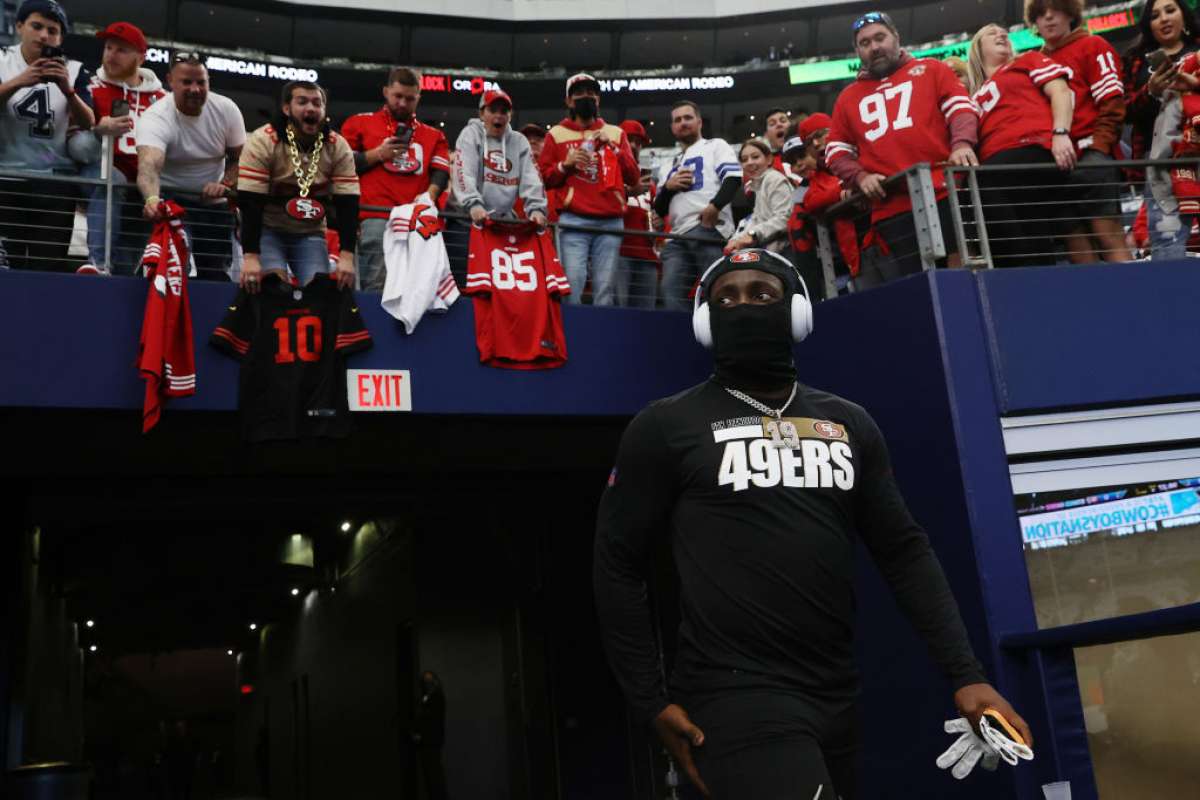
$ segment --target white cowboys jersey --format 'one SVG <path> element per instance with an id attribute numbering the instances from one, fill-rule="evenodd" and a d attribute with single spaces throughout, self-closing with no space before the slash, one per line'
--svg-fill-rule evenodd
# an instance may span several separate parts
<path id="1" fill-rule="evenodd" d="M 386 275 L 381 304 L 385 311 L 403 323 L 407 332 L 411 334 L 426 311 L 445 312 L 458 299 L 459 291 L 451 272 L 437 207 L 427 193 L 422 193 L 412 203 L 394 207 L 390 213 L 383 241 Z"/>
<path id="2" fill-rule="evenodd" d="M 742 171 L 736 154 L 731 146 L 723 139 L 700 139 L 688 148 L 677 152 L 670 166 L 664 168 L 659 178 L 660 188 L 678 169 L 690 167 L 693 171 L 694 181 L 689 191 L 676 193 L 671 199 L 669 209 L 672 233 L 685 233 L 698 225 L 700 213 L 716 194 L 722 182 L 729 177 L 742 177 Z M 717 227 L 723 236 L 728 237 L 733 233 L 732 213 L 728 205 L 720 211 Z"/>
<path id="3" fill-rule="evenodd" d="M 55 83 L 41 83 L 18 89 L 8 98 L 4 112 L 0 117 L 0 168 L 42 172 L 58 170 L 73 170 L 77 167 L 67 153 L 66 138 L 69 120 L 67 98 Z M 19 44 L 0 49 L 0 81 L 11 81 L 28 68 Z M 89 85 L 90 74 L 79 61 L 68 60 L 68 72 L 74 89 L 84 102 L 91 106 Z"/>

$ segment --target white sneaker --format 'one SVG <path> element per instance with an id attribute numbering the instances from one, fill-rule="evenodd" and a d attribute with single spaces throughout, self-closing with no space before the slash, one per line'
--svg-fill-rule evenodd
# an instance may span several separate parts
<path id="1" fill-rule="evenodd" d="M 76 274 L 85 275 L 96 275 L 108 277 L 110 274 L 106 268 L 89 263 L 81 265 L 76 271 Z"/>

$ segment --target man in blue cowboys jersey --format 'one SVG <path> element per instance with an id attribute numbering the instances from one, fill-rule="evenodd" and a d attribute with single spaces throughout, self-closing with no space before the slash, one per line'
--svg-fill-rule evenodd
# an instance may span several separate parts
<path id="1" fill-rule="evenodd" d="M 863 542 L 953 688 L 956 707 L 974 725 L 988 706 L 1002 713 L 1029 742 L 1029 727 L 988 683 L 969 643 L 955 600 L 925 532 L 914 522 L 894 481 L 882 432 L 863 408 L 842 398 L 798 383 L 791 347 L 811 332 L 811 307 L 798 272 L 781 256 L 753 248 L 724 257 L 703 275 L 694 304 L 693 327 L 697 340 L 714 352 L 715 374 L 702 384 L 647 406 L 628 426 L 598 512 L 593 588 L 609 660 L 639 723 L 650 723 L 691 780 L 717 800 L 856 799 L 855 762 L 858 745 L 855 708 L 859 687 L 853 656 L 855 546 Z M 681 622 L 673 674 L 665 681 L 646 592 L 653 540 L 669 532 L 680 585 Z"/>
<path id="2" fill-rule="evenodd" d="M 90 75 L 80 62 L 66 58 L 60 50 L 69 24 L 66 12 L 55 0 L 25 0 L 17 11 L 15 31 L 18 43 L 0 50 L 0 169 L 42 174 L 73 173 L 77 169 L 66 148 L 68 127 L 89 130 L 94 123 L 89 88 Z M 65 256 L 73 225 L 75 198 L 69 185 L 35 178 L 0 181 L 0 236 L 5 240 L 11 265 L 19 269 L 66 270 Z"/>

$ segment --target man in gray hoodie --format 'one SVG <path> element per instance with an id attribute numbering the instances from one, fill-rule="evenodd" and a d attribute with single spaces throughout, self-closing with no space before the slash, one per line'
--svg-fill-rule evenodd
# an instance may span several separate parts
<path id="1" fill-rule="evenodd" d="M 493 218 L 523 216 L 543 227 L 546 223 L 546 201 L 544 188 L 527 139 L 509 126 L 512 109 L 512 99 L 503 91 L 496 89 L 485 92 L 481 97 L 479 118 L 470 121 L 460 134 L 456 142 L 451 176 L 454 198 L 458 205 L 469 213 L 473 223 L 480 223 L 489 216 Z"/>

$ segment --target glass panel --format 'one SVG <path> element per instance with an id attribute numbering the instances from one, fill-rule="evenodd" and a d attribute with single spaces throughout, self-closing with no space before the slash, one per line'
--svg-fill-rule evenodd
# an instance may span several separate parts
<path id="1" fill-rule="evenodd" d="M 1039 628 L 1053 627 L 1200 602 L 1200 477 L 1181 480 L 1022 494 L 1015 498 L 1022 531 L 1025 557 Z"/>
<path id="2" fill-rule="evenodd" d="M 1076 667 L 1094 772 L 1101 800 L 1125 800 L 1129 798 L 1196 798 L 1200 780 L 1200 746 L 1195 735 L 1196 720 L 1200 718 L 1200 633 L 1177 635 L 1075 649 Z"/>

